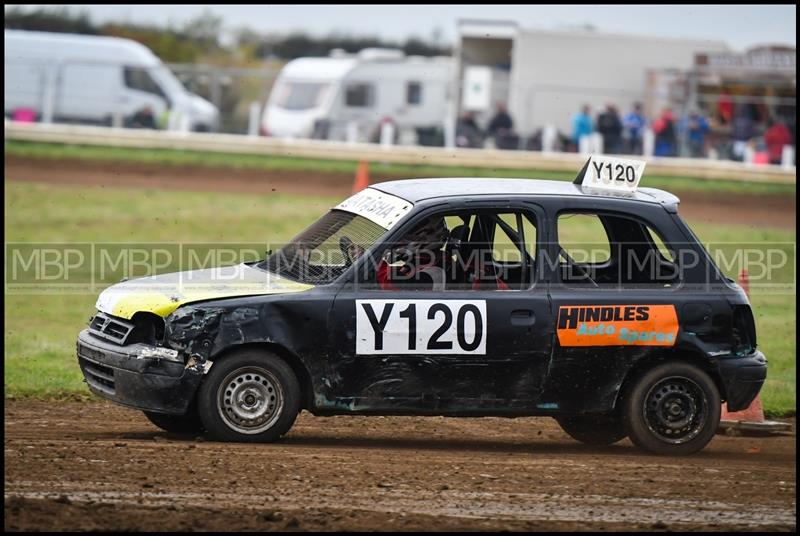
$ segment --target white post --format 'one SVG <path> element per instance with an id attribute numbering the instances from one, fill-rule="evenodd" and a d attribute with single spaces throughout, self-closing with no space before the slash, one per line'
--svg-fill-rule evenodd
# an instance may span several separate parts
<path id="1" fill-rule="evenodd" d="M 547 153 L 554 152 L 555 148 L 555 144 L 557 136 L 556 128 L 552 125 L 547 125 L 543 128 L 542 137 L 542 151 Z"/>
<path id="2" fill-rule="evenodd" d="M 185 113 L 181 115 L 180 128 L 181 133 L 186 133 L 190 132 L 191 128 L 190 127 L 190 122 L 189 115 Z"/>
<path id="3" fill-rule="evenodd" d="M 793 163 L 794 159 L 794 147 L 790 145 L 784 145 L 782 150 L 781 167 L 785 170 L 791 170 L 794 165 Z"/>
<path id="4" fill-rule="evenodd" d="M 597 132 L 595 132 L 590 135 L 590 143 L 592 152 L 596 154 L 604 154 L 604 146 L 603 139 L 602 135 Z"/>
<path id="5" fill-rule="evenodd" d="M 746 165 L 753 165 L 754 161 L 754 156 L 755 152 L 753 147 L 749 143 L 744 146 L 743 160 Z"/>
<path id="6" fill-rule="evenodd" d="M 394 137 L 395 127 L 393 123 L 389 122 L 385 122 L 381 125 L 380 138 L 380 144 L 383 148 L 387 148 L 392 146 L 394 142 Z"/>
<path id="7" fill-rule="evenodd" d="M 584 135 L 579 138 L 578 148 L 580 155 L 589 155 L 591 151 L 591 145 L 590 138 L 588 135 Z"/>
<path id="8" fill-rule="evenodd" d="M 169 112 L 168 120 L 167 125 L 167 131 L 172 132 L 178 131 L 179 127 L 180 118 L 181 112 L 176 108 L 172 108 Z"/>
<path id="9" fill-rule="evenodd" d="M 258 136 L 259 132 L 259 125 L 261 113 L 261 107 L 259 102 L 255 101 L 251 102 L 249 111 L 248 132 L 248 136 L 253 137 Z"/>
<path id="10" fill-rule="evenodd" d="M 349 121 L 346 126 L 346 141 L 349 143 L 356 143 L 358 140 L 358 125 L 353 121 Z"/>
<path id="11" fill-rule="evenodd" d="M 650 157 L 654 156 L 655 140 L 655 136 L 654 131 L 650 128 L 645 128 L 643 132 L 643 156 Z"/>
<path id="12" fill-rule="evenodd" d="M 56 96 L 57 74 L 57 68 L 55 65 L 51 65 L 46 68 L 45 82 L 45 86 L 43 94 L 42 113 L 42 122 L 48 124 L 53 122 Z"/>
<path id="13" fill-rule="evenodd" d="M 124 125 L 123 114 L 119 111 L 115 111 L 112 115 L 112 127 L 115 128 L 122 128 Z"/>

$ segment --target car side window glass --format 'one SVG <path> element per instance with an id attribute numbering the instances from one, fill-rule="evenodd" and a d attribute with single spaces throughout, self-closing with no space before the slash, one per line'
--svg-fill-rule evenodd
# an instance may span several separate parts
<path id="1" fill-rule="evenodd" d="M 675 261 L 675 257 L 674 252 L 669 249 L 665 244 L 663 240 L 659 234 L 649 226 L 645 226 L 648 234 L 651 240 L 665 260 L 674 263 Z"/>
<path id="2" fill-rule="evenodd" d="M 375 286 L 384 290 L 417 290 L 426 291 L 469 290 L 517 290 L 530 287 L 533 282 L 536 229 L 534 221 L 520 212 L 481 211 L 438 214 L 425 219 L 387 246 L 379 261 L 374 280 Z"/>
<path id="3" fill-rule="evenodd" d="M 621 288 L 654 287 L 669 288 L 679 280 L 677 266 L 674 261 L 674 256 L 657 231 L 639 219 L 625 215 L 582 213 L 566 213 L 558 217 L 559 269 L 562 283 L 583 288 L 616 286 Z"/>
<path id="4" fill-rule="evenodd" d="M 609 238 L 601 220 L 596 214 L 576 213 L 566 213 L 558 216 L 558 240 L 561 250 L 577 262 L 595 264 L 608 262 L 611 257 L 611 246 Z"/>

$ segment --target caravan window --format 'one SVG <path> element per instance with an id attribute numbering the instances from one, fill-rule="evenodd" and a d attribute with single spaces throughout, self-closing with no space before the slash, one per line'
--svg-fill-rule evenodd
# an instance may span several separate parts
<path id="1" fill-rule="evenodd" d="M 374 88 L 371 84 L 361 83 L 356 83 L 346 85 L 345 98 L 345 104 L 349 107 L 371 107 L 374 101 Z"/>
<path id="2" fill-rule="evenodd" d="M 275 105 L 281 108 L 289 110 L 305 110 L 319 107 L 327 94 L 330 84 L 314 82 L 284 82 L 276 88 L 276 96 Z"/>
<path id="3" fill-rule="evenodd" d="M 124 67 L 124 79 L 126 87 L 145 92 L 154 94 L 166 99 L 166 96 L 161 88 L 146 69 L 130 67 Z"/>
<path id="4" fill-rule="evenodd" d="M 417 105 L 422 103 L 422 84 L 419 82 L 408 82 L 406 89 L 406 103 L 412 105 Z"/>

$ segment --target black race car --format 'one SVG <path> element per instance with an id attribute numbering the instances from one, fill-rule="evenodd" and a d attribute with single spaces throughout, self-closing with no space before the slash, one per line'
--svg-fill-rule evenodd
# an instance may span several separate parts
<path id="1" fill-rule="evenodd" d="M 644 163 L 593 156 L 573 183 L 522 179 L 431 179 L 385 182 L 366 189 L 335 207 L 299 235 L 258 262 L 131 280 L 107 288 L 98 299 L 96 314 L 78 337 L 78 361 L 91 392 L 142 411 L 158 426 L 172 432 L 206 432 L 211 438 L 233 441 L 274 441 L 289 431 L 300 409 L 319 415 L 553 416 L 575 440 L 603 446 L 628 437 L 647 452 L 684 455 L 700 450 L 713 438 L 724 401 L 732 412 L 749 406 L 766 379 L 766 359 L 757 349 L 753 314 L 743 289 L 723 275 L 677 212 L 678 198 L 664 191 L 638 187 Z"/>

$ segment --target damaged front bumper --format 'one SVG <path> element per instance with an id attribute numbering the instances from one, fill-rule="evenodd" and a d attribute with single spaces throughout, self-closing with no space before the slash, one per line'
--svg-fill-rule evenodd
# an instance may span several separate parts
<path id="1" fill-rule="evenodd" d="M 204 367 L 194 366 L 187 367 L 184 363 L 166 359 L 168 350 L 141 343 L 122 346 L 107 342 L 91 335 L 88 329 L 79 333 L 77 344 L 78 361 L 86 382 L 93 393 L 123 405 L 143 410 L 176 415 L 186 414 L 204 374 Z"/>

